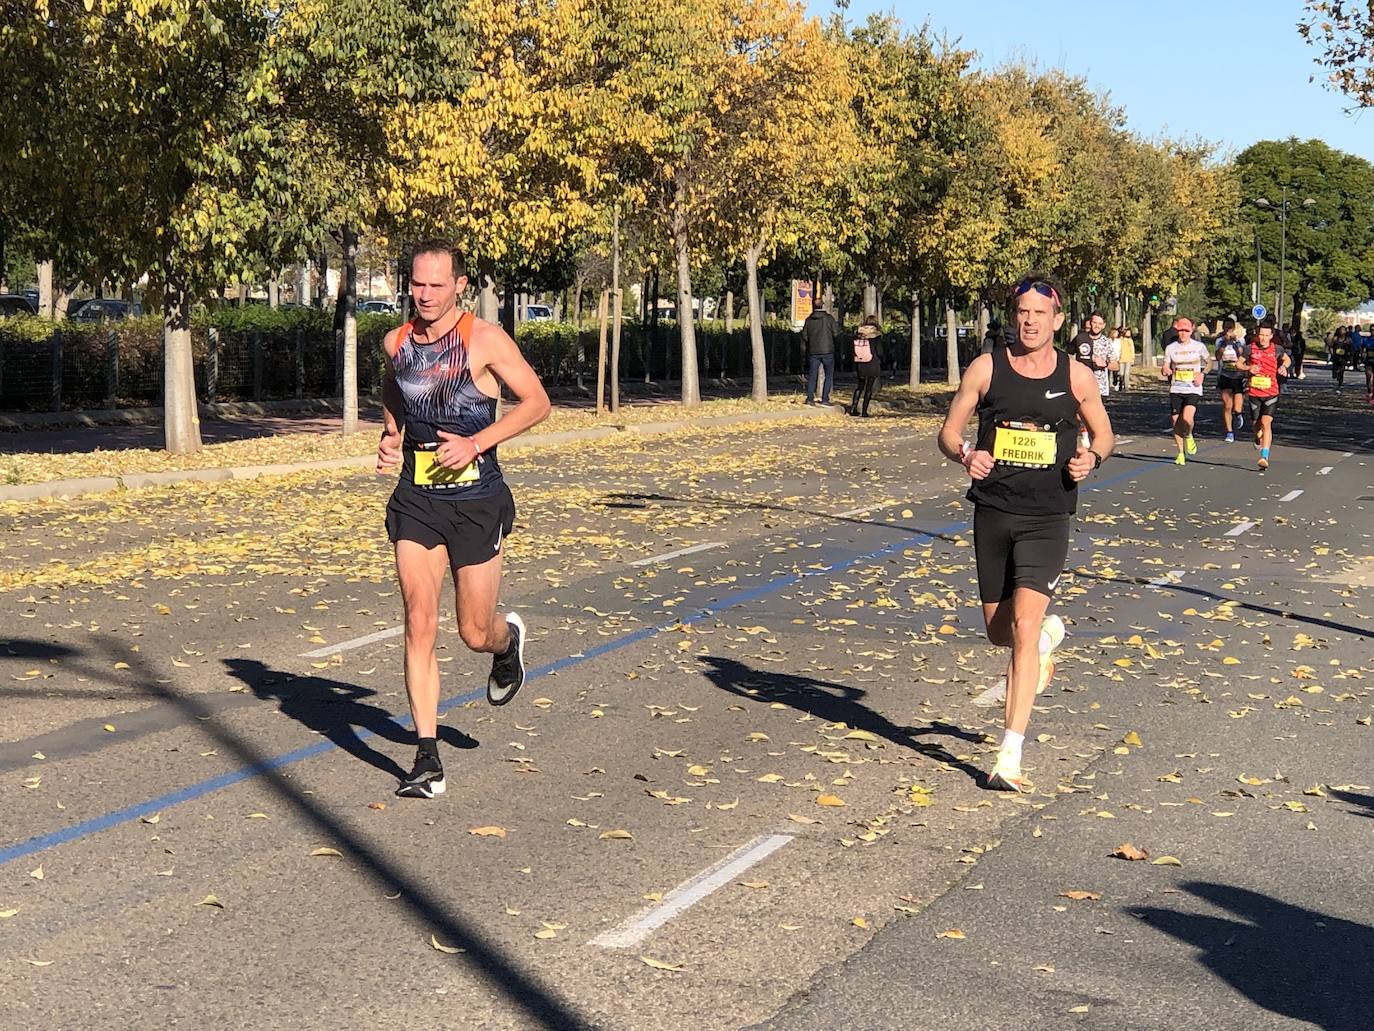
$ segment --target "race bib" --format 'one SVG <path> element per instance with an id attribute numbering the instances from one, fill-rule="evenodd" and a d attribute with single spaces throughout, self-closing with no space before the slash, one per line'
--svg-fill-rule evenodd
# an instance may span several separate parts
<path id="1" fill-rule="evenodd" d="M 1271 388 L 1273 384 L 1271 377 L 1260 375 L 1255 375 L 1250 377 L 1250 388 L 1260 390 L 1266 390 Z"/>
<path id="2" fill-rule="evenodd" d="M 1174 377 L 1176 382 L 1183 383 L 1193 383 L 1195 376 L 1195 370 L 1187 369 L 1176 369 Z"/>
<path id="3" fill-rule="evenodd" d="M 1237 370 L 1237 359 L 1223 359 L 1222 366 L 1223 370 L 1230 372 Z"/>
<path id="4" fill-rule="evenodd" d="M 1057 444 L 1056 435 L 1052 429 L 1032 423 L 1016 422 L 1004 422 L 996 427 L 992 451 L 993 457 L 997 462 L 1015 466 L 1034 468 L 1047 468 L 1055 465 L 1057 458 Z"/>
<path id="5" fill-rule="evenodd" d="M 435 451 L 416 451 L 414 453 L 414 485 L 422 487 L 450 487 L 476 482 L 480 476 L 476 461 L 460 469 L 451 469 L 438 464 Z"/>

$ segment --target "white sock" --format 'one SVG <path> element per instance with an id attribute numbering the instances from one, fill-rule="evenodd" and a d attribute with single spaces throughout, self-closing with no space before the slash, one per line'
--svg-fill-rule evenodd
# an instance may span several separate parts
<path id="1" fill-rule="evenodd" d="M 999 751 L 999 761 L 1004 761 L 1019 768 L 1021 760 L 1024 735 L 1005 728 L 1002 742 Z"/>

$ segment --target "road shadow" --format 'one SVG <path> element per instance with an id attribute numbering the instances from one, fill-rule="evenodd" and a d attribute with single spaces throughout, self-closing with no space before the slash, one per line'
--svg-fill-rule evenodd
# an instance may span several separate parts
<path id="1" fill-rule="evenodd" d="M 958 538 L 946 527 L 939 531 L 902 523 L 840 515 L 803 507 L 756 501 L 744 501 L 734 497 L 702 491 L 690 496 L 649 492 L 635 492 L 622 491 L 606 493 L 600 503 L 603 508 L 647 510 L 652 504 L 710 505 L 744 511 L 781 512 L 804 515 L 833 522 L 875 527 L 928 537 L 932 542 L 938 540 L 953 544 Z M 897 507 L 897 504 L 875 504 L 870 511 L 879 511 Z"/>
<path id="2" fill-rule="evenodd" d="M 57 833 L 34 836 L 0 851 L 9 862 L 143 816 L 235 783 L 253 779 L 357 865 L 360 872 L 407 911 L 414 936 L 395 943 L 397 950 L 414 950 L 428 962 L 436 961 L 429 941 L 431 936 L 459 951 L 442 959 L 478 977 L 492 993 L 501 995 L 517 1012 L 520 1026 L 550 1029 L 583 1029 L 591 1023 L 540 974 L 517 963 L 498 942 L 485 937 L 456 908 L 453 895 L 436 895 L 432 886 L 411 875 L 387 854 L 386 848 L 332 813 L 329 807 L 295 784 L 286 769 L 292 757 L 268 753 L 249 737 L 213 718 L 214 714 L 196 694 L 179 692 L 173 684 L 159 682 L 159 674 L 142 655 L 128 656 L 127 646 L 111 639 L 100 640 L 94 649 L 74 653 L 67 670 L 106 683 L 114 661 L 127 658 L 140 688 L 177 707 L 235 763 L 230 774 L 180 788 L 174 795 L 152 799 L 67 827 Z M 317 940 L 330 941 L 327 907 L 320 927 L 300 929 Z M 411 842 L 409 851 L 424 847 L 424 842 Z"/>
<path id="3" fill-rule="evenodd" d="M 703 656 L 704 674 L 718 688 L 741 698 L 767 705 L 779 703 L 831 723 L 842 723 L 852 729 L 866 731 L 896 746 L 913 750 L 931 759 L 959 770 L 980 784 L 985 778 L 983 771 L 954 755 L 935 741 L 924 738 L 951 738 L 971 743 L 980 743 L 984 735 L 944 722 L 936 722 L 924 727 L 898 726 L 862 702 L 868 692 L 861 689 L 795 675 L 754 669 L 735 660 L 716 656 Z"/>
<path id="4" fill-rule="evenodd" d="M 1374 818 L 1374 795 L 1364 794 L 1338 789 L 1328 789 L 1330 796 L 1359 808 L 1351 811 L 1356 815 L 1370 818 Z"/>
<path id="5" fill-rule="evenodd" d="M 374 737 L 402 746 L 415 744 L 414 732 L 404 726 L 388 711 L 363 700 L 377 695 L 372 689 L 317 676 L 301 676 L 272 668 L 256 660 L 229 658 L 222 661 L 228 673 L 249 688 L 259 699 L 278 701 L 279 711 L 326 738 L 354 757 L 398 779 L 403 779 L 407 773 L 394 759 L 370 745 L 367 739 Z M 455 728 L 439 723 L 438 738 L 452 747 L 466 749 L 478 748 L 478 741 Z"/>
<path id="6" fill-rule="evenodd" d="M 1368 1031 L 1374 1011 L 1374 928 L 1295 905 L 1244 888 L 1207 882 L 1189 882 L 1180 886 L 1186 892 L 1234 915 L 1237 919 L 1154 907 L 1135 907 L 1130 911 L 1156 928 L 1200 950 L 1198 962 L 1254 1003 L 1273 1013 L 1313 1024 L 1325 1031 Z"/>
<path id="7" fill-rule="evenodd" d="M 1105 584 L 1140 586 L 1191 595 L 1218 603 L 1226 602 L 1233 607 L 1324 628 L 1332 631 L 1346 633 L 1363 638 L 1374 638 L 1374 631 L 1320 617 L 1307 616 L 1291 611 L 1229 597 L 1200 588 L 1193 587 L 1180 583 L 1159 583 L 1141 576 L 1119 577 L 1106 577 L 1091 572 L 1075 571 L 1075 578 L 1083 580 L 1095 580 Z"/>

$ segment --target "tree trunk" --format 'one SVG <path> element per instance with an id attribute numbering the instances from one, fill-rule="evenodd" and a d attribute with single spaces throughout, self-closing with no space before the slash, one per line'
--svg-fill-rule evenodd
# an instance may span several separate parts
<path id="1" fill-rule="evenodd" d="M 1152 335 L 1152 313 L 1147 303 L 1142 305 L 1142 315 L 1140 332 L 1141 344 L 1141 358 L 1147 374 L 1153 370 L 1154 350 Z"/>
<path id="2" fill-rule="evenodd" d="M 508 280 L 502 284 L 502 298 L 503 306 L 500 316 L 500 323 L 505 332 L 514 339 L 517 327 L 516 310 L 518 296 L 514 284 Z"/>
<path id="3" fill-rule="evenodd" d="M 1120 295 L 1115 295 L 1113 302 L 1113 327 L 1119 328 L 1124 325 L 1124 317 L 1122 303 Z"/>
<path id="4" fill-rule="evenodd" d="M 960 381 L 959 346 L 958 335 L 957 313 L 952 301 L 946 301 L 946 334 L 947 384 L 956 386 Z"/>
<path id="5" fill-rule="evenodd" d="M 279 281 L 275 275 L 268 282 L 267 286 L 268 292 L 268 304 L 271 309 L 278 309 L 280 305 L 280 288 Z"/>
<path id="6" fill-rule="evenodd" d="M 191 298 L 184 286 L 170 278 L 164 289 L 163 306 L 164 366 L 164 433 L 166 450 L 172 454 L 188 454 L 201 450 L 201 440 L 194 381 L 194 364 L 189 319 Z"/>
<path id="7" fill-rule="evenodd" d="M 575 328 L 580 331 L 582 324 L 582 296 L 585 276 L 579 272 L 575 277 L 572 290 L 573 292 L 571 310 L 572 322 Z M 579 388 L 581 386 L 579 373 Z"/>
<path id="8" fill-rule="evenodd" d="M 870 280 L 865 283 L 863 294 L 863 316 L 866 318 L 870 316 L 876 316 L 877 310 L 877 285 Z"/>
<path id="9" fill-rule="evenodd" d="M 685 187 L 679 186 L 673 209 L 672 226 L 677 278 L 677 310 L 681 347 L 681 398 L 685 407 L 697 407 L 700 401 L 695 324 L 692 313 L 692 298 L 690 256 L 690 244 L 687 225 Z"/>
<path id="10" fill-rule="evenodd" d="M 605 380 L 607 353 L 608 313 L 608 290 L 603 287 L 600 297 L 598 313 L 599 317 L 599 337 L 597 379 L 596 400 L 596 410 L 599 415 L 605 411 Z"/>
<path id="11" fill-rule="evenodd" d="M 481 271 L 478 277 L 477 317 L 494 324 L 499 322 L 499 304 L 495 282 L 488 271 Z"/>
<path id="12" fill-rule="evenodd" d="M 53 274 L 54 264 L 51 259 L 37 263 L 37 271 L 39 295 L 38 312 L 43 319 L 51 321 L 54 317 L 53 290 Z"/>
<path id="13" fill-rule="evenodd" d="M 318 278 L 318 288 L 315 292 L 315 307 L 323 308 L 324 300 L 328 292 L 328 252 L 322 248 L 317 254 L 316 259 Z"/>
<path id="14" fill-rule="evenodd" d="M 72 299 L 77 283 L 59 282 L 56 286 L 53 293 L 53 317 L 59 321 L 67 319 Z"/>
<path id="15" fill-rule="evenodd" d="M 767 378 L 768 374 L 767 360 L 762 329 L 762 301 L 758 278 L 758 264 L 764 247 L 761 243 L 749 246 L 746 251 L 746 269 L 747 311 L 751 349 L 752 385 L 751 397 L 756 402 L 765 402 L 768 396 Z"/>
<path id="16" fill-rule="evenodd" d="M 910 345 L 911 351 L 909 379 L 909 384 L 913 389 L 921 384 L 921 343 L 920 339 L 921 313 L 920 297 L 918 291 L 913 291 L 911 297 L 911 336 Z"/>
<path id="17" fill-rule="evenodd" d="M 343 314 L 343 411 L 342 432 L 346 437 L 358 431 L 358 413 L 357 327 L 356 314 L 357 293 L 356 280 L 358 240 L 356 232 L 351 225 L 345 224 L 342 229 L 342 256 L 341 279 L 337 303 Z"/>
<path id="18" fill-rule="evenodd" d="M 732 290 L 727 290 L 725 294 L 725 304 L 724 308 L 725 330 L 727 334 L 733 334 L 734 330 L 734 294 Z M 756 290 L 756 287 L 751 287 L 751 290 Z"/>
<path id="19" fill-rule="evenodd" d="M 298 303 L 303 306 L 308 307 L 312 305 L 311 272 L 309 263 L 305 262 L 300 265 L 298 273 Z"/>
<path id="20" fill-rule="evenodd" d="M 622 327 L 623 295 L 621 284 L 620 221 L 618 204 L 613 210 L 612 255 L 612 311 L 610 383 L 610 408 L 613 413 L 619 410 L 620 350 Z"/>

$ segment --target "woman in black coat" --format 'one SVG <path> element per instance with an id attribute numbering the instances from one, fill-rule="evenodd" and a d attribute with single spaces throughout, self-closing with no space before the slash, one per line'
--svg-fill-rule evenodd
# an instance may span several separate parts
<path id="1" fill-rule="evenodd" d="M 870 417 L 869 408 L 873 394 L 881 377 L 882 361 L 884 352 L 880 324 L 875 317 L 870 316 L 861 323 L 853 343 L 855 371 L 857 378 L 855 389 L 848 411 L 849 416 Z"/>

